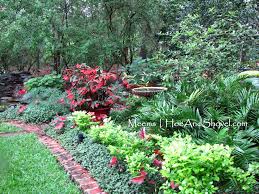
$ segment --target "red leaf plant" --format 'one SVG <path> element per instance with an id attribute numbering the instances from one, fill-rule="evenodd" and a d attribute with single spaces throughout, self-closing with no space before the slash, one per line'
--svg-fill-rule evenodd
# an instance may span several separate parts
<path id="1" fill-rule="evenodd" d="M 170 183 L 170 187 L 173 189 L 177 189 L 179 186 L 177 183 L 176 185 L 174 181 L 171 181 Z"/>
<path id="2" fill-rule="evenodd" d="M 155 149 L 154 152 L 154 154 L 162 156 L 160 155 L 162 155 L 162 151 L 161 153 L 160 149 Z"/>
<path id="3" fill-rule="evenodd" d="M 18 95 L 21 96 L 22 96 L 27 93 L 26 89 L 22 89 L 18 91 Z"/>
<path id="4" fill-rule="evenodd" d="M 160 168 L 162 167 L 162 161 L 159 160 L 155 158 L 153 161 L 154 166 L 156 166 Z"/>
<path id="5" fill-rule="evenodd" d="M 23 113 L 27 108 L 27 106 L 25 105 L 20 105 L 18 111 L 19 114 Z"/>
<path id="6" fill-rule="evenodd" d="M 147 174 L 143 169 L 140 171 L 140 175 L 131 179 L 131 182 L 137 184 L 142 184 L 144 181 L 147 175 Z"/>
<path id="7" fill-rule="evenodd" d="M 63 104 L 65 104 L 65 100 L 62 98 L 63 99 L 59 99 L 58 102 L 58 103 Z"/>
<path id="8" fill-rule="evenodd" d="M 118 161 L 117 157 L 112 157 L 109 164 L 110 167 L 115 166 L 118 162 Z"/>
<path id="9" fill-rule="evenodd" d="M 146 128 L 145 127 L 141 128 L 141 129 L 139 133 L 140 140 L 141 139 L 145 139 L 146 137 Z"/>
<path id="10" fill-rule="evenodd" d="M 55 124 L 55 128 L 56 130 L 60 130 L 64 128 L 65 124 L 65 121 L 68 119 L 64 116 L 58 116 L 53 122 L 54 126 Z"/>
<path id="11" fill-rule="evenodd" d="M 115 73 L 107 72 L 98 67 L 92 68 L 87 66 L 83 64 L 77 64 L 74 68 L 65 70 L 63 74 L 63 78 L 66 84 L 66 89 L 67 97 L 70 102 L 71 110 L 93 110 L 101 108 L 110 108 L 120 100 L 120 97 L 115 94 L 119 87 L 123 87 L 123 85 L 119 83 L 119 78 Z"/>

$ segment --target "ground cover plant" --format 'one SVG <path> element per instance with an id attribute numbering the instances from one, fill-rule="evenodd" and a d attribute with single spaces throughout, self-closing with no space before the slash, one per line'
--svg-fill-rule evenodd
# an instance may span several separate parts
<path id="1" fill-rule="evenodd" d="M 65 100 L 65 93 L 58 89 L 54 88 L 49 88 L 39 87 L 35 88 L 23 95 L 21 101 L 23 104 L 18 105 L 9 107 L 5 112 L 0 113 L 0 117 L 3 119 L 20 119 L 26 122 L 35 123 L 43 123 L 51 121 L 54 116 L 59 115 L 63 115 L 69 113 L 69 106 Z"/>
<path id="2" fill-rule="evenodd" d="M 52 137 L 58 139 L 65 148 L 71 152 L 76 161 L 80 162 L 84 167 L 89 170 L 90 174 L 97 180 L 99 184 L 106 192 L 113 193 L 145 193 L 142 185 L 136 185 L 130 183 L 131 175 L 126 171 L 124 163 L 120 164 L 120 168 L 115 168 L 118 164 L 111 164 L 112 156 L 109 152 L 105 146 L 96 142 L 89 136 L 83 133 L 84 139 L 82 143 L 78 142 L 78 134 L 83 132 L 78 131 L 80 129 L 71 128 L 71 122 L 68 122 L 66 126 L 65 125 L 63 129 L 63 133 L 59 133 L 52 127 L 46 129 L 46 133 Z"/>
<path id="3" fill-rule="evenodd" d="M 38 141 L 36 136 L 31 134 L 27 134 L 25 135 L 21 135 L 6 137 L 0 137 L 0 161 L 1 161 L 0 165 L 1 171 L 0 188 L 1 192 L 6 193 L 33 193 L 37 192 L 48 193 L 81 193 L 78 189 L 70 180 L 68 176 L 58 164 L 55 159 L 49 151 L 42 145 Z"/>

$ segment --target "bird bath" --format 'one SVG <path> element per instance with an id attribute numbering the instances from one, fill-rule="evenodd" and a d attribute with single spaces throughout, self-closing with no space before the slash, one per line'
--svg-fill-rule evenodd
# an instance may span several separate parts
<path id="1" fill-rule="evenodd" d="M 132 93 L 138 96 L 146 97 L 150 97 L 155 95 L 156 94 L 160 93 L 167 90 L 167 88 L 163 87 L 138 87 L 140 88 L 136 88 L 132 89 Z"/>

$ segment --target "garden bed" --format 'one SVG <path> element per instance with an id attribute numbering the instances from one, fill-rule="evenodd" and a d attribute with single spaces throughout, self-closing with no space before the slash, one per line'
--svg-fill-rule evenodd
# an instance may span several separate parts
<path id="1" fill-rule="evenodd" d="M 42 86 L 41 77 L 29 82 L 28 89 L 22 99 L 27 105 L 22 104 L 8 109 L 0 115 L 1 119 L 20 119 L 29 123 L 49 123 L 46 133 L 57 140 L 71 153 L 75 160 L 87 169 L 106 193 L 195 193 L 252 192 L 257 190 L 256 182 L 258 174 L 258 157 L 258 135 L 257 124 L 259 101 L 258 91 L 248 83 L 244 82 L 237 76 L 224 78 L 220 77 L 217 81 L 202 80 L 192 85 L 187 81 L 178 83 L 168 91 L 156 95 L 152 98 L 143 98 L 130 95 L 125 98 L 119 95 L 128 90 L 127 81 L 122 79 L 111 73 L 102 74 L 103 71 L 98 68 L 91 68 L 84 65 L 76 65 L 75 69 L 68 69 L 63 76 L 66 84 L 63 89 L 61 80 L 56 88 L 55 82 L 49 82 L 48 88 Z M 106 112 L 97 114 L 102 107 L 109 109 L 114 107 L 110 114 Z M 232 123 L 246 122 L 246 126 L 236 126 Z M 50 76 L 46 79 L 61 79 L 61 76 Z M 207 120 L 217 125 L 206 126 Z M 177 125 L 168 125 L 173 118 Z M 122 109 L 115 109 L 117 104 L 122 105 Z M 228 121 L 228 125 L 218 125 Z"/>

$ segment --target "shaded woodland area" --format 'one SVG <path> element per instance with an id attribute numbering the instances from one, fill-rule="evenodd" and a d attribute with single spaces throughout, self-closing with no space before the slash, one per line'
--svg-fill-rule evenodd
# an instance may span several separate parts
<path id="1" fill-rule="evenodd" d="M 53 70 L 60 71 L 64 67 L 80 63 L 85 63 L 90 66 L 98 65 L 108 69 L 114 64 L 126 65 L 132 63 L 139 58 L 154 58 L 158 60 L 158 69 L 164 66 L 163 62 L 168 61 L 174 65 L 169 67 L 169 73 L 194 69 L 200 72 L 205 70 L 216 71 L 220 68 L 228 70 L 246 66 L 253 66 L 258 58 L 258 6 L 255 0 L 197 0 L 193 1 L 189 0 L 100 0 L 56 0 L 50 1 L 36 0 L 32 1 L 0 0 L 0 70 L 4 72 L 12 70 L 24 71 L 36 70 L 49 65 Z"/>

